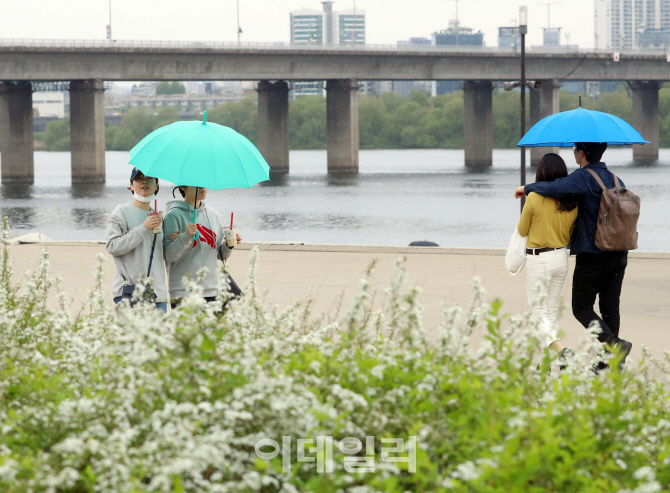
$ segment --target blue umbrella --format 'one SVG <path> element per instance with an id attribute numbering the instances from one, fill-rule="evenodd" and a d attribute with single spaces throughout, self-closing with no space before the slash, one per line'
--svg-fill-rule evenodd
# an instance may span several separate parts
<path id="1" fill-rule="evenodd" d="M 530 129 L 517 145 L 517 147 L 570 147 L 579 142 L 591 142 L 606 143 L 610 145 L 626 145 L 651 143 L 642 137 L 632 126 L 622 119 L 610 114 L 581 108 L 551 115 L 541 120 Z"/>

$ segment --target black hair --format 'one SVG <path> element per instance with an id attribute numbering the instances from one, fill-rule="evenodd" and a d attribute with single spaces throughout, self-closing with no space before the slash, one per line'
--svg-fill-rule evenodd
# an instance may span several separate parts
<path id="1" fill-rule="evenodd" d="M 160 187 L 158 178 L 153 177 L 149 177 L 145 175 L 141 172 L 140 172 L 134 177 L 136 178 L 130 180 L 130 184 L 132 185 L 133 180 L 142 180 L 140 179 L 145 178 L 149 179 L 154 178 L 156 181 L 156 189 L 153 195 L 157 195 L 159 191 Z M 131 188 L 131 193 L 135 193 L 134 192 Z"/>
<path id="2" fill-rule="evenodd" d="M 562 158 L 558 155 L 554 153 L 546 153 L 541 159 L 538 164 L 536 172 L 536 182 L 544 181 L 549 182 L 568 176 L 567 166 Z M 573 196 L 565 198 L 557 199 L 559 205 L 557 210 L 568 212 L 574 210 L 577 206 L 577 199 Z"/>
<path id="3" fill-rule="evenodd" d="M 587 142 L 580 142 L 575 144 L 575 150 L 582 150 L 588 163 L 600 162 L 602 156 L 607 148 L 607 143 Z"/>
<path id="4" fill-rule="evenodd" d="M 182 198 L 185 198 L 185 193 L 181 186 L 175 186 L 172 193 L 173 195 L 173 199 L 175 196 L 175 190 L 179 190 L 180 194 L 181 194 Z"/>

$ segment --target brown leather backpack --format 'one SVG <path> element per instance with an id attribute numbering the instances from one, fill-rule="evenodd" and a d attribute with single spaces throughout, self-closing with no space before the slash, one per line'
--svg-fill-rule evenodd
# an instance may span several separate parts
<path id="1" fill-rule="evenodd" d="M 638 248 L 638 239 L 637 224 L 640 212 L 640 198 L 629 190 L 621 187 L 618 178 L 613 174 L 615 186 L 609 190 L 595 171 L 591 169 L 586 169 L 595 179 L 602 189 L 602 193 L 597 222 L 597 229 L 595 235 L 595 244 L 601 251 L 612 251 L 633 250 Z"/>

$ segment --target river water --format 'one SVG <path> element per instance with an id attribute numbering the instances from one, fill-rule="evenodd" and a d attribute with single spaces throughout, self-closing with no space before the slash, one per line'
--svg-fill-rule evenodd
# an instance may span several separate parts
<path id="1" fill-rule="evenodd" d="M 375 150 L 360 152 L 360 174 L 344 176 L 329 176 L 326 171 L 326 151 L 290 151 L 290 175 L 248 189 L 210 190 L 207 202 L 219 212 L 225 224 L 234 210 L 236 226 L 246 241 L 294 241 L 318 243 L 404 246 L 415 240 L 430 240 L 446 247 L 506 247 L 519 215 L 519 202 L 512 197 L 519 180 L 519 150 L 494 150 L 492 167 L 486 172 L 468 172 L 463 165 L 463 150 Z M 70 185 L 70 153 L 35 152 L 35 184 L 30 187 L 2 187 L 1 215 L 9 217 L 13 236 L 37 231 L 57 240 L 104 240 L 107 218 L 118 204 L 131 201 L 131 194 L 126 189 L 129 177 L 128 152 L 107 152 L 107 182 L 103 185 Z M 631 149 L 608 149 L 603 160 L 642 200 L 642 212 L 639 224 L 639 248 L 644 251 L 670 251 L 670 149 L 661 150 L 659 163 L 652 166 L 633 165 Z M 161 181 L 159 209 L 172 197 L 170 185 Z M 576 169 L 571 149 L 562 152 L 570 171 Z M 534 171 L 529 168 L 527 181 L 534 182 Z"/>

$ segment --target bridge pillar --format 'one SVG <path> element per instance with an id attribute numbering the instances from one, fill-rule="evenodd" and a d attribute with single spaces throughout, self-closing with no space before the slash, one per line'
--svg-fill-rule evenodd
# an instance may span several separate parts
<path id="1" fill-rule="evenodd" d="M 327 163 L 328 173 L 350 172 L 357 173 L 359 168 L 358 163 L 359 138 L 358 117 L 358 85 L 356 79 L 345 79 L 341 80 L 328 80 L 326 84 L 327 102 Z"/>
<path id="2" fill-rule="evenodd" d="M 542 119 L 560 111 L 559 98 L 559 91 L 560 85 L 558 80 L 554 79 L 540 81 L 540 88 L 530 90 L 530 123 L 531 127 Z M 539 147 L 537 148 L 531 148 L 531 166 L 537 166 L 543 155 L 551 152 L 558 153 L 558 147 Z"/>
<path id="3" fill-rule="evenodd" d="M 33 132 L 32 89 L 31 82 L 22 81 L 16 83 L 0 82 L 0 137 L 1 179 L 3 184 L 34 184 Z"/>
<path id="4" fill-rule="evenodd" d="M 105 125 L 104 102 L 104 91 L 103 80 L 95 80 L 75 80 L 70 82 L 70 124 L 71 146 L 71 177 L 72 183 L 105 183 Z"/>
<path id="5" fill-rule="evenodd" d="M 638 145 L 633 145 L 633 157 L 634 161 L 658 161 L 659 151 L 659 90 L 661 83 L 655 81 L 645 82 L 639 82 L 631 82 L 629 84 L 632 102 L 632 122 L 635 129 L 639 131 L 642 137 L 651 142 L 650 144 Z"/>
<path id="6" fill-rule="evenodd" d="M 269 164 L 271 173 L 289 173 L 289 130 L 288 126 L 289 104 L 289 88 L 287 82 L 283 81 L 271 82 L 262 80 L 258 85 L 258 116 L 259 150 Z"/>
<path id="7" fill-rule="evenodd" d="M 492 134 L 492 96 L 493 84 L 489 81 L 464 81 L 464 122 L 465 166 L 492 166 L 493 139 Z"/>

